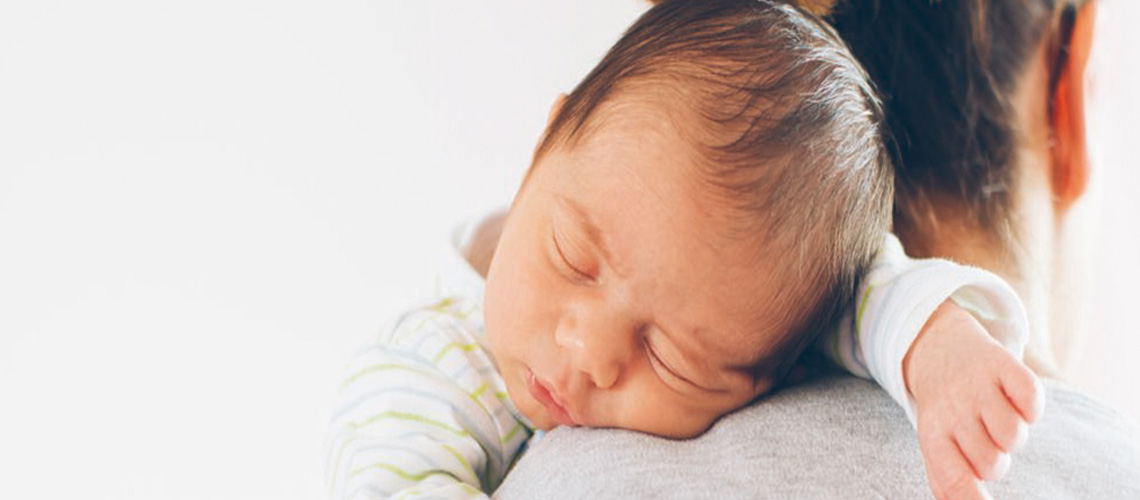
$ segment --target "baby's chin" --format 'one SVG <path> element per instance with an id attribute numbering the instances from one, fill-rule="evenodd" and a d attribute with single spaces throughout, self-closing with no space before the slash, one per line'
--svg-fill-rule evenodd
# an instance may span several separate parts
<path id="1" fill-rule="evenodd" d="M 520 412 L 527 418 L 535 429 L 543 431 L 549 431 L 560 426 L 546 411 L 542 406 L 530 400 L 528 407 L 520 407 L 516 402 L 516 407 L 520 408 Z"/>

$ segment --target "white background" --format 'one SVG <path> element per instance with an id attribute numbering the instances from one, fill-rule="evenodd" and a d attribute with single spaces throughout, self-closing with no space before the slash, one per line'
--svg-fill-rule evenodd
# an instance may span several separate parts
<path id="1" fill-rule="evenodd" d="M 453 224 L 485 208 L 509 203 L 556 93 L 570 90 L 644 6 L 636 0 L 447 2 L 413 1 L 24 1 L 0 0 L 0 498 L 174 499 L 179 498 L 321 498 L 322 434 L 343 361 L 376 335 L 411 292 L 430 286 L 432 264 Z M 1137 145 L 1140 75 L 1136 36 L 1126 30 L 1140 15 L 1136 2 L 1110 0 L 1102 9 L 1103 49 L 1100 55 L 1093 196 L 1085 209 L 1104 222 L 1088 228 L 1097 250 L 1097 320 L 1075 383 L 1139 417 L 1139 332 L 1129 313 L 1136 308 L 1140 245 L 1137 166 L 1127 148 Z"/>

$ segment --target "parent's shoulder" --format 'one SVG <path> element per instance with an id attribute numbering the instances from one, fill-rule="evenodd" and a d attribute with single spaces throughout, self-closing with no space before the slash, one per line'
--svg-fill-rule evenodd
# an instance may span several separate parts
<path id="1" fill-rule="evenodd" d="M 1121 431 L 1135 433 L 1140 432 L 1140 422 L 1091 396 L 1062 382 L 1048 379 L 1044 381 L 1047 397 L 1047 414 L 1059 412 L 1067 418 L 1087 422 L 1101 422 Z"/>
<path id="2" fill-rule="evenodd" d="M 495 498 L 881 498 L 929 498 L 929 493 L 914 431 L 903 412 L 884 391 L 871 382 L 845 375 L 826 375 L 780 391 L 725 417 L 705 434 L 693 440 L 673 441 L 622 430 L 561 428 L 547 434 L 523 457 Z M 1028 446 L 1017 455 L 1008 477 L 990 486 L 995 498 L 1140 498 L 1140 436 L 1135 423 L 1104 405 L 1066 386 L 1048 382 L 1046 415 L 1032 429 Z"/>
<path id="3" fill-rule="evenodd" d="M 836 498 L 874 498 L 876 491 L 890 491 L 895 498 L 922 498 L 927 489 L 913 433 L 903 411 L 876 385 L 854 377 L 829 375 L 778 391 L 749 406 L 724 417 L 706 433 L 692 440 L 674 441 L 622 430 L 557 428 L 538 441 L 510 474 L 495 498 Z"/>
<path id="4" fill-rule="evenodd" d="M 1069 491 L 1084 485 L 1089 493 L 1083 498 L 1140 498 L 1140 423 L 1109 406 L 1073 388 L 1054 381 L 1045 381 L 1047 400 L 1044 417 L 1031 428 L 1029 441 L 1024 451 L 1016 455 L 1014 474 L 1021 469 L 1039 472 L 1040 487 Z"/>

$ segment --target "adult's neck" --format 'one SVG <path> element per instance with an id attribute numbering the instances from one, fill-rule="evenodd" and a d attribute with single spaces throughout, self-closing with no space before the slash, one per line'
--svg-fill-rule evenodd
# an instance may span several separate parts
<path id="1" fill-rule="evenodd" d="M 1030 168 L 1040 159 L 1030 155 L 1023 155 L 1018 173 L 1015 205 L 1010 222 L 1015 236 L 1009 242 L 982 228 L 952 200 L 933 198 L 931 205 L 939 208 L 912 226 L 900 220 L 894 229 L 911 257 L 938 257 L 988 270 L 1002 277 L 1016 290 L 1026 307 L 1031 332 L 1024 359 L 1033 370 L 1042 376 L 1062 378 L 1078 355 L 1082 324 L 1077 320 L 1084 306 L 1085 289 L 1083 265 L 1087 265 L 1077 233 L 1068 229 L 1073 223 L 1072 211 L 1058 211 L 1049 193 L 1048 180 L 1042 177 L 1043 168 Z"/>
<path id="2" fill-rule="evenodd" d="M 1010 95 L 1017 134 L 1016 152 L 1013 164 L 1011 215 L 1006 222 L 1013 237 L 1007 242 L 990 232 L 984 231 L 962 211 L 956 199 L 929 199 L 932 215 L 921 219 L 911 228 L 899 223 L 895 229 L 908 252 L 915 256 L 943 257 L 990 270 L 1007 280 L 1021 296 L 1029 316 L 1031 332 L 1025 356 L 1026 363 L 1041 375 L 1062 377 L 1078 357 L 1089 287 L 1090 214 L 1082 195 L 1087 172 L 1084 137 L 1084 66 L 1090 50 L 1093 9 L 1091 2 L 1080 8 L 1081 15 L 1074 29 L 1066 61 L 1057 80 L 1052 75 L 1056 55 L 1052 37 L 1043 37 L 1022 71 L 1016 91 Z"/>

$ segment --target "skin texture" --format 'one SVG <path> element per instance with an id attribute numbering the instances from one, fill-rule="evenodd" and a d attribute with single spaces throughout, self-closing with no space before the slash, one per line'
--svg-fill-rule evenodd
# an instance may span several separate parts
<path id="1" fill-rule="evenodd" d="M 719 417 L 747 403 L 771 386 L 770 381 L 756 380 L 743 369 L 766 350 L 783 325 L 765 306 L 775 290 L 770 260 L 759 254 L 757 242 L 725 236 L 726 214 L 695 180 L 688 147 L 654 109 L 644 108 L 609 119 L 604 130 L 570 150 L 557 148 L 537 161 L 511 207 L 488 270 L 485 295 L 485 321 L 489 343 L 514 405 L 541 430 L 561 424 L 627 428 L 672 438 L 692 437 L 703 432 Z"/>

